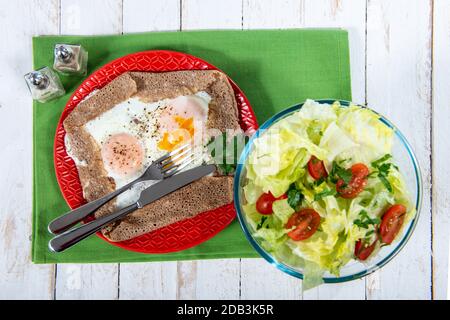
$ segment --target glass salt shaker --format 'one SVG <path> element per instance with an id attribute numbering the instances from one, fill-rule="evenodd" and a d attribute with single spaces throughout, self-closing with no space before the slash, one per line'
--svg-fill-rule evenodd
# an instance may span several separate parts
<path id="1" fill-rule="evenodd" d="M 56 44 L 54 50 L 54 63 L 53 68 L 58 71 L 64 74 L 69 74 L 86 75 L 87 71 L 87 67 L 88 53 L 81 45 L 65 44 Z"/>
<path id="2" fill-rule="evenodd" d="M 28 73 L 24 76 L 29 89 L 33 99 L 42 102 L 46 102 L 53 99 L 61 96 L 65 94 L 64 86 L 63 87 L 59 78 L 55 72 L 48 67 L 44 67 L 42 68 Z"/>

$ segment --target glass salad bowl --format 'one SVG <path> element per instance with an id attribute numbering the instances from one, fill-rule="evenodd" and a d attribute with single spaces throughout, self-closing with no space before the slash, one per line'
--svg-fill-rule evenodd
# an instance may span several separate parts
<path id="1" fill-rule="evenodd" d="M 323 276 L 323 283 L 338 283 L 361 278 L 377 270 L 394 258 L 405 245 L 412 234 L 418 221 L 422 198 L 422 180 L 419 165 L 410 145 L 402 133 L 387 119 L 380 115 L 379 120 L 394 131 L 392 154 L 394 162 L 398 165 L 406 183 L 413 204 L 416 210 L 415 215 L 406 224 L 391 245 L 384 246 L 367 261 L 361 262 L 353 259 L 340 269 L 340 275 L 336 276 L 327 272 Z M 302 108 L 303 103 L 293 106 L 275 115 L 264 123 L 250 139 L 240 157 L 235 176 L 234 185 L 234 201 L 239 221 L 245 235 L 250 243 L 262 257 L 282 271 L 295 277 L 304 279 L 303 264 L 297 259 L 292 258 L 293 252 L 280 253 L 276 256 L 263 248 L 261 239 L 253 236 L 255 230 L 247 220 L 243 208 L 246 203 L 243 189 L 247 181 L 246 163 L 254 147 L 254 140 L 261 135 L 274 124 Z M 335 100 L 314 100 L 320 103 L 332 104 Z M 338 100 L 342 106 L 350 106 L 350 101 Z"/>

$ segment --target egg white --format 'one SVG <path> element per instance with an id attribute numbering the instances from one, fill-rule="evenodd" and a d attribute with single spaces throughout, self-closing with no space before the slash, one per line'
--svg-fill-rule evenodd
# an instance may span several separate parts
<path id="1" fill-rule="evenodd" d="M 142 162 L 142 168 L 133 173 L 124 176 L 109 170 L 107 165 L 104 166 L 109 176 L 115 181 L 116 189 L 118 189 L 141 176 L 152 162 L 167 153 L 167 151 L 159 149 L 157 145 L 164 133 L 160 128 L 160 119 L 165 109 L 176 101 L 182 101 L 182 99 L 195 99 L 196 105 L 200 106 L 201 110 L 195 114 L 194 121 L 196 123 L 206 123 L 211 98 L 208 93 L 202 91 L 194 95 L 184 96 L 180 96 L 174 99 L 166 99 L 151 103 L 144 102 L 137 98 L 131 98 L 114 106 L 114 107 L 88 122 L 84 126 L 85 130 L 91 135 L 100 148 L 113 135 L 121 133 L 126 133 L 136 137 L 141 145 L 144 152 L 144 158 Z M 121 208 L 132 203 L 137 200 L 142 190 L 158 181 L 150 181 L 136 185 L 128 191 L 123 193 L 117 197 L 117 207 Z M 201 164 L 203 156 L 203 145 L 202 148 L 195 148 L 195 153 L 194 158 L 197 159 L 183 170 L 187 170 Z M 87 165 L 78 160 L 69 153 L 70 149 L 70 141 L 66 140 L 66 147 L 69 155 L 76 161 L 77 165 Z M 174 108 L 176 112 L 180 112 L 179 108 Z M 205 129 L 194 127 L 197 129 Z"/>

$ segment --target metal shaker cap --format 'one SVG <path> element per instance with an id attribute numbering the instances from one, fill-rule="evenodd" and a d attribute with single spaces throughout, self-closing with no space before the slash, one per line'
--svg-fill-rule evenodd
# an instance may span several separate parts
<path id="1" fill-rule="evenodd" d="M 57 57 L 57 59 L 63 62 L 67 62 L 71 60 L 73 54 L 71 49 L 63 45 L 58 45 L 60 46 L 56 46 L 54 50 L 55 57 Z"/>
<path id="2" fill-rule="evenodd" d="M 49 84 L 49 80 L 48 76 L 38 71 L 34 71 L 30 73 L 28 77 L 31 84 L 37 88 L 42 90 L 43 89 L 47 88 Z"/>

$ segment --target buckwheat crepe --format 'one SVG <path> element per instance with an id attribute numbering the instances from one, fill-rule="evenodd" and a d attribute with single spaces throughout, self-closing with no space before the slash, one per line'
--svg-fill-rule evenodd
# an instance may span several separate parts
<path id="1" fill-rule="evenodd" d="M 63 124 L 71 147 L 71 154 L 77 159 L 76 163 L 85 199 L 90 202 L 115 190 L 115 181 L 107 175 L 103 162 L 100 147 L 85 129 L 83 125 L 122 102 L 134 97 L 149 103 L 165 99 L 170 99 L 185 95 L 191 95 L 201 91 L 207 92 L 211 97 L 206 125 L 208 129 L 216 129 L 223 131 L 230 129 L 239 130 L 238 112 L 234 93 L 225 75 L 219 71 L 207 70 L 202 70 L 159 73 L 143 72 L 129 72 L 121 75 L 102 88 L 94 92 L 86 99 L 79 103 L 66 119 Z M 122 220 L 108 226 L 101 231 L 105 237 L 112 241 L 124 241 L 185 219 L 193 217 L 202 212 L 214 209 L 230 203 L 232 199 L 232 177 L 215 175 L 202 178 L 134 212 Z M 116 209 L 115 200 L 112 200 L 95 213 L 95 218 L 108 214 Z"/>

